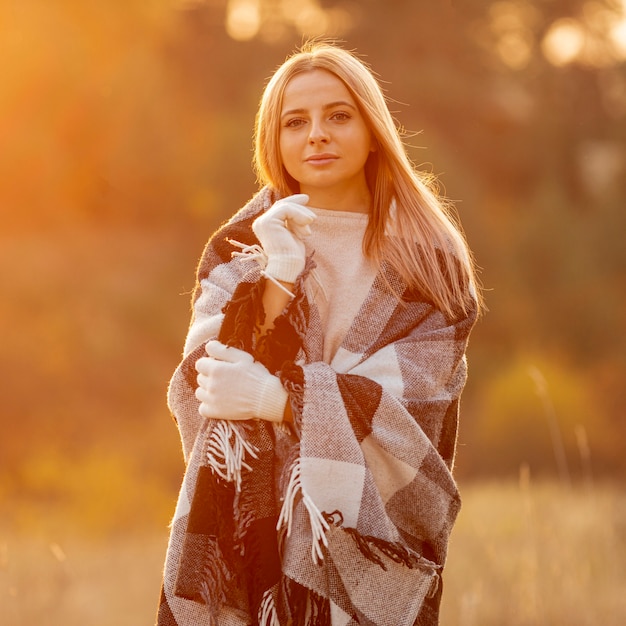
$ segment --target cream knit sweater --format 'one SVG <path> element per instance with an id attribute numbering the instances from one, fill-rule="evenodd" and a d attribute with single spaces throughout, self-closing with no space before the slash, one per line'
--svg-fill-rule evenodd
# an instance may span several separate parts
<path id="1" fill-rule="evenodd" d="M 376 272 L 374 264 L 364 256 L 362 244 L 364 235 L 368 222 L 368 214 L 312 208 L 318 218 L 311 224 L 312 233 L 305 241 L 307 254 L 312 254 L 317 267 L 311 273 L 308 286 L 310 294 L 319 310 L 324 334 L 323 359 L 325 363 L 330 363 L 360 308 L 373 282 Z"/>

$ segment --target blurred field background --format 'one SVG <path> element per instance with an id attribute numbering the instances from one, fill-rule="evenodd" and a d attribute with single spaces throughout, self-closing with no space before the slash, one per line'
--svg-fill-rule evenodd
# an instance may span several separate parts
<path id="1" fill-rule="evenodd" d="M 250 168 L 254 115 L 262 87 L 274 69 L 306 36 L 331 35 L 362 54 L 382 79 L 417 165 L 438 175 L 446 195 L 454 201 L 482 271 L 489 313 L 476 326 L 469 350 L 470 378 L 464 399 L 456 470 L 465 504 L 452 538 L 444 595 L 442 626 L 616 625 L 626 623 L 626 458 L 624 445 L 626 390 L 626 3 L 622 0 L 477 0 L 429 2 L 401 0 L 126 0 L 123 4 L 101 0 L 0 0 L 0 297 L 2 397 L 0 448 L 0 623 L 4 626 L 135 626 L 153 623 L 169 521 L 184 468 L 177 432 L 165 405 L 166 384 L 178 361 L 188 321 L 195 264 L 210 233 L 257 188 Z"/>

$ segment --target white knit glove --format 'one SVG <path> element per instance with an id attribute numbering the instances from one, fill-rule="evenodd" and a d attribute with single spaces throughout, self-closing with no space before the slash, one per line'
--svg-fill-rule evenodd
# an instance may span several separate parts
<path id="1" fill-rule="evenodd" d="M 277 201 L 274 205 L 253 222 L 252 228 L 267 255 L 268 261 L 264 272 L 269 276 L 287 283 L 293 283 L 304 268 L 306 257 L 305 247 L 302 239 L 311 234 L 310 225 L 316 217 L 311 210 L 304 206 L 310 198 L 305 194 L 296 194 Z"/>
<path id="2" fill-rule="evenodd" d="M 198 387 L 195 394 L 197 399 L 201 402 L 199 411 L 202 416 L 209 418 L 232 420 L 246 420 L 256 418 L 274 422 L 282 422 L 288 395 L 279 378 L 271 374 L 263 364 L 254 360 L 249 353 L 233 347 L 228 347 L 215 339 L 206 344 L 207 357 L 199 358 L 196 364 Z"/>

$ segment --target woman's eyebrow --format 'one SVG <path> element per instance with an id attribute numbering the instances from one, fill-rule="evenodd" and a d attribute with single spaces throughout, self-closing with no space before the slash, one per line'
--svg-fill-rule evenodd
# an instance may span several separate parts
<path id="1" fill-rule="evenodd" d="M 322 105 L 323 110 L 328 110 L 340 106 L 346 106 L 354 110 L 356 110 L 355 106 L 349 102 L 341 100 Z M 296 108 L 285 111 L 281 114 L 281 118 L 291 115 L 303 114 L 307 112 L 307 108 Z"/>

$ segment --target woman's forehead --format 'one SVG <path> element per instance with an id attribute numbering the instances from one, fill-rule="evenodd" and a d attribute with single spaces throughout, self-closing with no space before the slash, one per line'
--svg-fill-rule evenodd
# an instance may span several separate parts
<path id="1" fill-rule="evenodd" d="M 295 75 L 286 84 L 282 100 L 282 110 L 296 106 L 302 108 L 325 101 L 331 102 L 343 100 L 355 106 L 354 98 L 342 80 L 332 73 L 323 69 L 313 69 Z"/>

